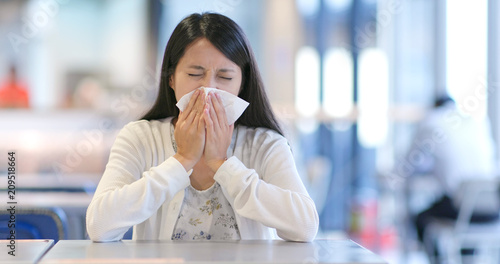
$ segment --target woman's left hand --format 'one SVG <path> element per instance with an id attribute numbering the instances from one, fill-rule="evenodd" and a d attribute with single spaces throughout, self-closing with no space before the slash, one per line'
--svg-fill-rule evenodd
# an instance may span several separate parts
<path id="1" fill-rule="evenodd" d="M 208 167 L 215 173 L 227 158 L 227 150 L 231 142 L 234 124 L 228 125 L 226 114 L 220 96 L 216 93 L 209 93 L 206 105 L 204 111 L 204 116 L 206 127 L 206 134 L 204 154 L 205 161 Z"/>

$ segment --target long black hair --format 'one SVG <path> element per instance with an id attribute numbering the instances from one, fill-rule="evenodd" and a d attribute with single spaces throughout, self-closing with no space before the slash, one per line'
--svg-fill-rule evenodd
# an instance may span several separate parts
<path id="1" fill-rule="evenodd" d="M 152 120 L 178 116 L 179 111 L 175 104 L 177 103 L 174 91 L 169 84 L 169 80 L 174 73 L 176 68 L 188 45 L 201 38 L 205 38 L 210 42 L 229 59 L 240 67 L 242 74 L 242 82 L 238 96 L 250 104 L 234 125 L 244 125 L 250 127 L 263 127 L 271 129 L 283 135 L 282 131 L 273 113 L 265 91 L 264 87 L 253 52 L 245 35 L 240 27 L 228 17 L 215 13 L 205 13 L 199 14 L 195 13 L 183 19 L 175 28 L 166 46 L 162 65 L 159 89 L 159 93 L 153 106 L 141 119 Z"/>

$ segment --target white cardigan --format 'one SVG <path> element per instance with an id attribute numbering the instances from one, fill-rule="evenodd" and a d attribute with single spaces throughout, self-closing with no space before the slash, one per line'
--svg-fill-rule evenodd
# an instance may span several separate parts
<path id="1" fill-rule="evenodd" d="M 142 120 L 129 123 L 120 131 L 112 148 L 107 166 L 87 211 L 87 231 L 92 241 L 119 241 L 130 227 L 134 225 L 133 240 L 165 240 L 170 239 L 181 208 L 185 189 L 190 183 L 189 174 L 175 158 L 170 133 L 171 117 L 163 120 L 146 121 Z M 238 126 L 234 131 L 228 153 L 228 158 L 213 177 L 221 186 L 224 194 L 235 212 L 236 219 L 242 239 L 275 239 L 277 235 L 283 239 L 294 241 L 312 241 L 316 235 L 319 223 L 318 215 L 313 201 L 309 196 L 298 174 L 287 140 L 277 133 L 269 129 Z"/>

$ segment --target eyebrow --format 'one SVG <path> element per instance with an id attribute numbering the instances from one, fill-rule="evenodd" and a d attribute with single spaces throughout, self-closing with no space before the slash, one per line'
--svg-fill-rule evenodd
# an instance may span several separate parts
<path id="1" fill-rule="evenodd" d="M 199 70 L 205 70 L 205 68 L 199 65 L 191 65 L 187 67 L 189 68 Z M 235 72 L 235 70 L 233 69 L 225 68 L 221 68 L 223 69 L 219 69 L 218 72 Z"/>
<path id="2" fill-rule="evenodd" d="M 205 68 L 201 66 L 197 65 L 191 65 L 187 68 L 190 68 L 198 70 L 204 70 Z"/>

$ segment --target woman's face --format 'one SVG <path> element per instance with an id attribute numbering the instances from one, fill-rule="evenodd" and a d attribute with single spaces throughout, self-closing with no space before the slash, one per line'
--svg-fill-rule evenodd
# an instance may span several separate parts
<path id="1" fill-rule="evenodd" d="M 205 38 L 202 38 L 195 41 L 186 48 L 185 53 L 181 58 L 178 63 L 174 73 L 169 81 L 170 86 L 174 90 L 177 101 L 186 94 L 202 86 L 215 88 L 223 90 L 237 96 L 241 85 L 242 77 L 241 69 L 233 62 L 222 53 Z"/>

